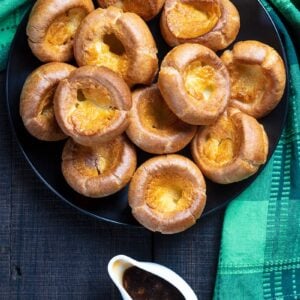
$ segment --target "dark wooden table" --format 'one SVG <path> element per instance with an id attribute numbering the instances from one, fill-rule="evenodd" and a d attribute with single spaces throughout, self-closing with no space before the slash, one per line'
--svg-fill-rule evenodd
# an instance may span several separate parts
<path id="1" fill-rule="evenodd" d="M 168 266 L 185 278 L 194 289 L 200 299 L 212 299 L 214 283 L 218 259 L 219 246 L 224 212 L 220 211 L 199 221 L 196 226 L 181 234 L 166 236 L 151 233 L 144 229 L 125 227 L 97 221 L 79 213 L 72 208 L 65 205 L 44 186 L 38 179 L 25 161 L 14 138 L 8 122 L 4 92 L 4 74 L 2 72 L 0 79 L 0 199 L 0 299 L 120 299 L 120 295 L 108 277 L 106 269 L 109 259 L 116 254 L 125 254 L 140 260 L 154 261 Z"/>

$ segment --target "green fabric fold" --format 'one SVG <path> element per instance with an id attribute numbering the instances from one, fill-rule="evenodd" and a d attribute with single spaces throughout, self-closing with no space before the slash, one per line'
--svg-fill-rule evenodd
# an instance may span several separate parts
<path id="1" fill-rule="evenodd" d="M 274 5 L 281 14 L 286 17 L 286 22 L 288 22 L 292 27 L 294 31 L 300 33 L 300 12 L 296 6 L 297 4 L 287 0 L 272 0 L 273 5 Z M 267 7 L 271 7 L 267 4 L 266 3 Z M 299 1 L 298 3 L 298 8 L 299 6 Z"/>
<path id="2" fill-rule="evenodd" d="M 18 25 L 22 19 L 27 9 L 32 1 L 24 0 L 1 0 L 0 9 L 0 72 L 6 67 L 6 63 L 10 45 L 13 38 Z"/>
<path id="3" fill-rule="evenodd" d="M 300 299 L 300 77 L 299 64 L 293 43 L 284 25 L 273 8 L 276 7 L 299 37 L 300 31 L 300 15 L 296 7 L 288 0 L 272 0 L 272 6 L 265 0 L 261 0 L 269 13 L 281 35 L 287 54 L 289 69 L 289 85 L 290 89 L 289 102 L 289 109 L 287 123 L 279 143 L 272 158 L 264 170 L 250 187 L 229 205 L 226 212 L 223 229 L 221 246 L 214 298 L 218 300 L 235 299 Z"/>

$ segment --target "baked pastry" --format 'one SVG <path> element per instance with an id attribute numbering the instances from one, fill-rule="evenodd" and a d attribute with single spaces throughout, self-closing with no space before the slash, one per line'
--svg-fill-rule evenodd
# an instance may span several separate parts
<path id="1" fill-rule="evenodd" d="M 74 47 L 76 60 L 79 66 L 90 65 L 104 66 L 118 73 L 130 86 L 138 83 L 145 84 L 149 84 L 153 81 L 158 69 L 157 48 L 151 33 L 145 22 L 137 15 L 132 13 L 125 13 L 120 9 L 112 6 L 106 9 L 99 8 L 87 16 L 83 21 L 76 35 Z"/>
<path id="2" fill-rule="evenodd" d="M 239 14 L 235 6 L 228 0 L 166 0 L 163 12 L 161 18 L 161 32 L 166 42 L 171 46 L 175 46 L 184 43 L 199 43 L 208 47 L 214 50 L 220 50 L 225 48 L 235 40 L 239 31 L 240 25 L 240 19 Z"/>
<path id="3" fill-rule="evenodd" d="M 190 160 L 180 155 L 172 154 L 174 155 L 158 156 L 150 159 L 139 167 L 133 177 L 129 186 L 128 199 L 130 205 L 134 216 L 141 224 L 150 230 L 168 234 L 177 233 L 185 230 L 193 225 L 200 216 L 204 208 L 206 201 L 206 187 L 205 182 L 201 173 L 197 166 Z"/>
<path id="4" fill-rule="evenodd" d="M 61 128 L 65 133 L 73 138 L 77 143 L 88 146 L 109 141 L 121 134 L 127 129 L 128 123 L 128 112 L 131 107 L 131 94 L 128 87 L 121 77 L 112 71 L 104 67 L 86 66 L 77 69 L 66 79 L 61 81 L 56 91 L 54 101 L 54 106 L 56 118 Z"/>
<path id="5" fill-rule="evenodd" d="M 163 60 L 160 71 L 158 81 L 159 88 L 167 104 L 177 117 L 187 123 L 195 125 L 205 125 L 213 123 L 224 111 L 228 103 L 230 92 L 230 81 L 228 72 L 220 59 L 213 51 L 206 47 L 198 44 L 183 44 L 172 49 Z"/>
<path id="6" fill-rule="evenodd" d="M 242 41 L 235 44 L 232 51 L 226 50 L 221 57 L 229 72 L 231 81 L 231 94 L 230 105 L 238 108 L 248 114 L 256 118 L 260 118 L 266 115 L 277 106 L 281 99 L 284 92 L 286 81 L 286 73 L 284 64 L 282 59 L 275 49 L 267 45 L 257 41 Z"/>
<path id="7" fill-rule="evenodd" d="M 129 126 L 126 132 L 132 142 L 144 151 L 155 154 L 164 154 L 177 152 L 184 148 L 192 139 L 196 132 L 196 127 L 185 123 L 177 118 L 168 107 L 161 95 L 156 84 L 149 87 L 139 89 L 133 92 L 132 99 L 132 107 L 129 114 Z"/>
<path id="8" fill-rule="evenodd" d="M 247 178 L 257 172 L 260 166 L 266 162 L 268 151 L 268 138 L 262 125 L 258 123 L 256 119 L 234 108 L 229 108 L 217 121 L 214 125 L 204 127 L 199 129 L 192 143 L 192 154 L 195 161 L 205 176 L 215 182 L 222 184 L 227 184 L 240 181 Z"/>
<path id="9" fill-rule="evenodd" d="M 69 185 L 77 192 L 88 197 L 97 198 L 104 197 L 115 193 L 124 187 L 130 180 L 133 175 L 136 168 L 136 153 L 134 148 L 124 136 L 119 136 L 114 140 L 104 144 L 88 147 L 77 144 L 71 139 L 68 140 L 64 148 L 62 156 L 62 171 L 65 178 Z"/>
<path id="10" fill-rule="evenodd" d="M 126 12 L 131 12 L 135 13 L 140 16 L 145 20 L 147 21 L 155 17 L 159 13 L 162 8 L 164 4 L 165 0 L 98 0 L 99 5 L 103 8 L 107 8 L 107 7 L 112 5 L 118 7 L 122 9 Z"/>
<path id="11" fill-rule="evenodd" d="M 31 12 L 27 26 L 28 43 L 34 55 L 40 60 L 44 62 L 57 61 L 63 62 L 71 60 L 73 57 L 73 40 L 75 33 L 83 18 L 91 12 L 94 8 L 93 2 L 90 0 L 70 0 L 66 1 L 56 0 L 37 0 Z"/>
<path id="12" fill-rule="evenodd" d="M 35 137 L 41 140 L 48 141 L 57 141 L 66 138 L 66 136 L 59 127 L 55 118 L 53 106 L 53 99 L 55 91 L 59 82 L 69 76 L 71 72 L 75 70 L 75 67 L 65 63 L 53 62 L 41 66 L 32 72 L 27 78 L 23 87 L 20 99 L 20 114 L 27 130 Z"/>

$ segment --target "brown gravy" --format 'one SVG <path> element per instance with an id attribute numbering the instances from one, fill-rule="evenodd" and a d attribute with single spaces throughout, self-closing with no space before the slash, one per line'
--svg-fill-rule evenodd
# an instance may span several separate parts
<path id="1" fill-rule="evenodd" d="M 123 279 L 123 285 L 126 290 L 133 300 L 183 300 L 185 299 L 179 290 L 165 280 L 149 272 L 143 270 L 137 267 L 130 267 L 124 272 Z"/>

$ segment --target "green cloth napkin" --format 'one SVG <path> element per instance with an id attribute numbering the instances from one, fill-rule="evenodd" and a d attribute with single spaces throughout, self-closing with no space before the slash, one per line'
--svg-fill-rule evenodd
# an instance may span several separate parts
<path id="1" fill-rule="evenodd" d="M 0 0 L 0 72 L 5 68 L 6 64 L 7 57 L 10 45 L 15 33 L 16 29 L 24 14 L 31 1 L 25 0 Z"/>
<path id="2" fill-rule="evenodd" d="M 283 39 L 284 46 L 286 50 L 289 67 L 290 87 L 289 110 L 287 124 L 279 143 L 272 158 L 264 170 L 253 184 L 241 195 L 228 206 L 225 216 L 214 297 L 215 300 L 235 299 L 239 300 L 248 299 L 300 299 L 300 75 L 299 66 L 294 46 L 285 27 L 274 10 L 266 0 L 262 0 L 263 5 L 267 8 Z M 295 35 L 300 39 L 300 13 L 296 7 L 297 1 L 292 2 L 288 0 L 271 0 L 274 7 L 286 18 L 289 28 L 293 28 Z"/>

